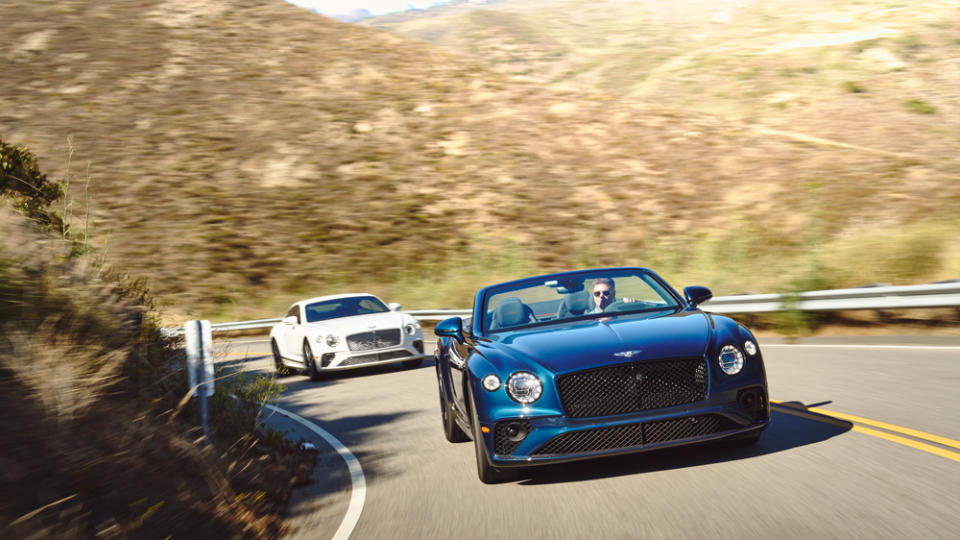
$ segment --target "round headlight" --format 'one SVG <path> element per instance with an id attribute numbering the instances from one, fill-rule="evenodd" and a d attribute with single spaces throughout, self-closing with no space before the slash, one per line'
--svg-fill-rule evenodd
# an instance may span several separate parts
<path id="1" fill-rule="evenodd" d="M 340 342 L 340 340 L 338 336 L 334 334 L 331 334 L 326 337 L 326 344 L 330 347 L 336 347 Z"/>
<path id="2" fill-rule="evenodd" d="M 405 326 L 405 330 L 407 335 L 411 336 L 415 335 L 417 329 L 419 325 L 418 325 L 414 323 L 407 323 Z"/>
<path id="3" fill-rule="evenodd" d="M 750 340 L 744 341 L 744 349 L 748 355 L 752 356 L 756 354 L 758 350 L 756 344 Z"/>
<path id="4" fill-rule="evenodd" d="M 739 349 L 732 345 L 725 345 L 721 350 L 718 358 L 721 369 L 728 375 L 735 375 L 742 370 L 744 363 L 744 355 Z"/>
<path id="5" fill-rule="evenodd" d="M 506 386 L 508 395 L 515 401 L 521 404 L 526 405 L 533 403 L 542 395 L 542 383 L 534 374 L 527 372 L 516 372 L 509 377 Z"/>
<path id="6" fill-rule="evenodd" d="M 501 380 L 497 375 L 493 374 L 487 374 L 482 380 L 482 384 L 485 390 L 490 391 L 495 391 L 501 387 Z"/>

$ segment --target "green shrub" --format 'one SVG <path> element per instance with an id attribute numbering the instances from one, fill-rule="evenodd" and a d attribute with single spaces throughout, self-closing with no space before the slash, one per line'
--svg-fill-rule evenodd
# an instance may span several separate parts
<path id="1" fill-rule="evenodd" d="M 62 226 L 61 217 L 56 215 L 49 210 L 50 205 L 64 195 L 63 184 L 49 181 L 46 174 L 40 172 L 36 157 L 21 146 L 13 146 L 0 139 L 0 196 L 11 200 L 15 208 L 47 229 L 56 229 Z"/>
<path id="2" fill-rule="evenodd" d="M 920 99 L 910 99 L 903 102 L 909 111 L 920 114 L 932 114 L 936 111 L 935 107 Z"/>

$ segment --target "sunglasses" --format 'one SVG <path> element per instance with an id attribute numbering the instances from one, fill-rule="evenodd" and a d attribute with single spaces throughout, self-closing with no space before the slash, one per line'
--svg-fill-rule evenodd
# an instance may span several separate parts
<path id="1" fill-rule="evenodd" d="M 612 291 L 606 290 L 608 291 L 594 291 L 593 294 L 596 298 L 601 296 L 605 297 L 609 297 L 612 295 Z"/>

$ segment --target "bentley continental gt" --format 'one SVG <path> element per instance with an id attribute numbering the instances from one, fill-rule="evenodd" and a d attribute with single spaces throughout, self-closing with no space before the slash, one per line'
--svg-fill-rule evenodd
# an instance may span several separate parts
<path id="1" fill-rule="evenodd" d="M 399 312 L 401 305 L 392 303 L 388 306 L 372 294 L 340 294 L 309 299 L 293 304 L 279 323 L 273 326 L 270 333 L 271 348 L 277 373 L 283 375 L 293 370 L 303 371 L 314 380 L 319 380 L 324 372 L 335 371 L 400 361 L 406 367 L 418 367 L 425 357 L 421 324 L 411 315 Z"/>
<path id="2" fill-rule="evenodd" d="M 443 433 L 449 442 L 473 440 L 478 476 L 484 484 L 507 480 L 517 468 L 718 441 L 747 445 L 755 443 L 769 423 L 768 389 L 761 351 L 751 330 L 733 319 L 704 311 L 698 306 L 713 296 L 707 287 L 687 286 L 682 296 L 655 273 L 645 268 L 608 268 L 543 275 L 484 287 L 476 293 L 471 317 L 447 319 L 437 324 L 436 368 Z"/>

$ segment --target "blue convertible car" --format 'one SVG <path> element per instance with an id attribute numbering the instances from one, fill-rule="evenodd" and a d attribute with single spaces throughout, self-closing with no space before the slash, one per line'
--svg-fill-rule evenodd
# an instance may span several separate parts
<path id="1" fill-rule="evenodd" d="M 721 440 L 753 445 L 769 423 L 768 392 L 762 356 L 752 332 L 732 319 L 702 311 L 697 306 L 713 295 L 706 287 L 686 287 L 683 297 L 652 271 L 642 268 L 611 268 L 545 275 L 485 287 L 476 293 L 472 317 L 446 319 L 437 325 L 436 361 L 443 431 L 451 443 L 474 439 L 479 479 L 488 484 L 505 480 L 514 468 Z"/>

